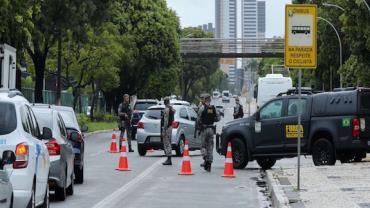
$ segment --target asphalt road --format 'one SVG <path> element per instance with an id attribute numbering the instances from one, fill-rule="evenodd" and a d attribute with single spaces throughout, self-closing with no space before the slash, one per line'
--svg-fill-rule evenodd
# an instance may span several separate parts
<path id="1" fill-rule="evenodd" d="M 51 201 L 51 208 L 63 207 L 94 208 L 123 207 L 136 208 L 170 208 L 174 207 L 178 208 L 199 207 L 221 208 L 228 207 L 268 207 L 269 204 L 266 197 L 256 183 L 261 174 L 257 164 L 255 162 L 249 163 L 246 169 L 240 170 L 235 170 L 236 178 L 222 178 L 225 157 L 218 155 L 215 151 L 214 160 L 211 174 L 206 172 L 199 166 L 202 161 L 199 151 L 191 152 L 191 162 L 194 175 L 190 176 L 178 176 L 181 166 L 181 158 L 177 157 L 173 158 L 173 166 L 161 166 L 165 158 L 162 151 L 157 151 L 150 153 L 145 157 L 140 157 L 136 150 L 136 142 L 132 142 L 136 153 L 128 153 L 129 165 L 131 171 L 121 172 L 115 170 L 118 164 L 119 154 L 111 154 L 107 152 L 111 139 L 111 133 L 101 133 L 86 138 L 85 167 L 85 182 L 81 185 L 75 185 L 75 191 L 74 195 L 69 197 L 63 202 Z M 232 119 L 232 106 L 235 104 L 233 99 L 230 104 L 226 104 L 225 109 L 225 117 L 220 122 L 218 126 L 220 129 L 224 123 Z M 294 166 L 294 162 L 291 158 L 290 160 L 279 161 L 276 167 L 288 165 Z"/>

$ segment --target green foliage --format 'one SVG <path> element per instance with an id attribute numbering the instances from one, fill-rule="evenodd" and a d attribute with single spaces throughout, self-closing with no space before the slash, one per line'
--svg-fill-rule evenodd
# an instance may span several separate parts
<path id="1" fill-rule="evenodd" d="M 169 68 L 171 69 L 163 69 L 157 73 L 153 74 L 151 74 L 145 87 L 142 91 L 142 97 L 149 98 L 154 98 L 159 99 L 164 96 L 168 96 L 172 94 L 175 94 L 175 86 L 177 85 L 178 81 L 178 73 L 177 69 L 173 68 Z"/>
<path id="2" fill-rule="evenodd" d="M 209 92 L 213 89 L 217 88 L 225 77 L 219 74 L 223 72 L 219 70 L 219 64 L 217 58 L 190 58 L 188 59 L 184 59 L 182 64 L 183 82 L 184 83 L 183 90 L 184 93 L 183 98 L 186 100 L 192 100 L 198 95 L 203 92 Z M 184 28 L 182 32 L 182 37 L 193 38 L 211 38 L 214 36 L 210 33 L 206 33 L 198 28 L 188 27 L 190 28 Z"/>
<path id="3" fill-rule="evenodd" d="M 167 70 L 171 68 L 175 68 L 178 64 L 180 59 L 179 48 L 179 33 L 180 29 L 179 20 L 175 13 L 167 7 L 165 0 L 150 1 L 144 0 L 138 0 L 136 1 L 115 1 L 112 13 L 112 22 L 117 26 L 121 36 L 120 41 L 122 45 L 126 50 L 126 53 L 121 56 L 119 68 L 120 68 L 120 84 L 121 82 L 120 90 L 132 94 L 136 93 L 140 96 L 144 95 L 148 86 L 154 82 L 152 78 L 151 83 L 147 82 L 153 75 L 161 70 Z"/>
<path id="4" fill-rule="evenodd" d="M 87 125 L 89 122 L 89 117 L 85 114 L 78 114 L 76 115 L 79 126 Z"/>
<path id="5" fill-rule="evenodd" d="M 22 83 L 22 87 L 25 88 L 32 88 L 34 87 L 34 83 L 31 76 L 28 76 L 25 78 L 22 77 L 21 81 Z"/>

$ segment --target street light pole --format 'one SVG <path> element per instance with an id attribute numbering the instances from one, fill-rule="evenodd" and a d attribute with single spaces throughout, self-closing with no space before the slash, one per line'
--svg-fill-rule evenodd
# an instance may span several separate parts
<path id="1" fill-rule="evenodd" d="M 364 4 L 365 4 L 369 11 L 370 14 L 370 7 L 368 3 L 367 4 L 366 0 L 363 0 Z"/>
<path id="2" fill-rule="evenodd" d="M 342 67 L 342 59 L 343 61 L 342 52 L 342 42 L 339 34 L 337 30 L 331 22 L 326 19 L 321 17 L 316 17 L 320 20 L 323 20 L 324 21 L 332 27 L 336 34 L 339 42 L 340 55 L 339 59 L 340 57 L 340 67 Z M 341 73 L 340 74 L 340 86 L 342 89 L 343 85 L 343 77 Z"/>
<path id="3" fill-rule="evenodd" d="M 344 8 L 338 5 L 329 3 L 324 3 L 321 5 L 329 7 L 335 7 L 343 11 L 344 13 L 345 9 Z"/>

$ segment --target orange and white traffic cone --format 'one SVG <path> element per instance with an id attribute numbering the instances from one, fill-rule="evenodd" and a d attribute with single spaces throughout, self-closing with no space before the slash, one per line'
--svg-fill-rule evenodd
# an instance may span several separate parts
<path id="1" fill-rule="evenodd" d="M 130 169 L 128 167 L 128 159 L 127 154 L 126 141 L 123 137 L 122 142 L 121 152 L 119 160 L 118 168 L 116 168 L 116 170 L 123 171 L 130 171 Z"/>
<path id="2" fill-rule="evenodd" d="M 115 129 L 113 129 L 112 138 L 109 152 L 112 153 L 117 153 L 117 147 L 116 138 Z"/>
<path id="3" fill-rule="evenodd" d="M 234 172 L 233 166 L 232 153 L 231 143 L 229 142 L 228 144 L 226 157 L 224 169 L 224 175 L 221 177 L 235 177 Z"/>
<path id="4" fill-rule="evenodd" d="M 185 140 L 185 144 L 183 156 L 181 172 L 180 171 L 179 175 L 193 175 L 191 168 L 191 164 L 189 154 L 188 144 L 188 140 Z"/>

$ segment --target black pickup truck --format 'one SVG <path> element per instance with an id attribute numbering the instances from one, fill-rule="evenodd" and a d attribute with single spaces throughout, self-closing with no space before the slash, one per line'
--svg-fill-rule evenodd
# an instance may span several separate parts
<path id="1" fill-rule="evenodd" d="M 315 94 L 307 93 L 302 96 L 301 103 L 298 99 L 298 95 L 294 93 L 281 95 L 271 100 L 264 105 L 251 117 L 235 120 L 228 123 L 223 127 L 221 135 L 218 135 L 216 144 L 217 150 L 220 154 L 225 155 L 228 141 L 232 143 L 234 168 L 243 169 L 249 161 L 257 160 L 257 163 L 264 169 L 269 169 L 275 164 L 277 159 L 292 157 L 297 156 L 298 113 L 302 111 L 301 140 L 302 155 L 311 155 L 315 165 L 334 165 L 338 159 L 342 162 L 359 161 L 365 157 L 370 145 L 370 89 L 366 88 L 355 88 L 334 92 L 326 92 Z"/>

